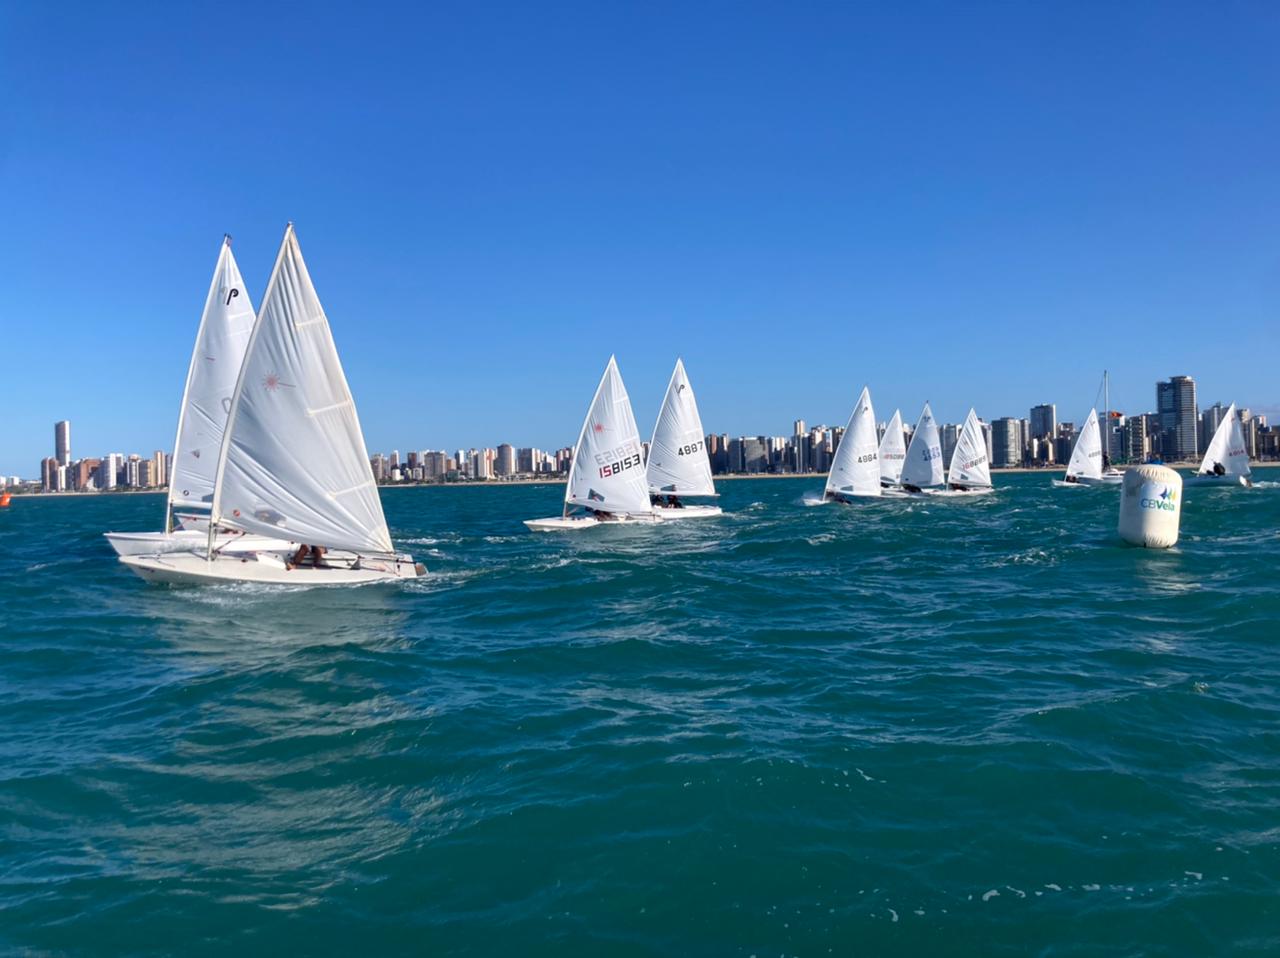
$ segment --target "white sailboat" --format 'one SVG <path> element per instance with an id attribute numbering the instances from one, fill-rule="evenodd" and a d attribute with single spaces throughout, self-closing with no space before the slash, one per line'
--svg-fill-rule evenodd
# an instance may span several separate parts
<path id="1" fill-rule="evenodd" d="M 942 485 L 944 477 L 941 446 L 937 425 L 932 414 L 930 404 L 926 402 L 907 448 L 899 478 L 900 490 L 891 490 L 896 495 L 918 496 Z"/>
<path id="2" fill-rule="evenodd" d="M 576 443 L 561 516 L 524 521 L 527 527 L 535 531 L 569 531 L 620 523 L 654 523 L 662 520 L 651 507 L 641 442 L 632 409 L 615 358 L 611 356 L 592 402 Z"/>
<path id="3" fill-rule="evenodd" d="M 834 502 L 849 503 L 855 498 L 878 497 L 882 494 L 874 413 L 868 388 L 864 387 L 859 396 L 835 453 L 821 503 Z M 821 504 L 811 498 L 807 504 Z"/>
<path id="4" fill-rule="evenodd" d="M 106 532 L 105 536 L 118 555 L 169 552 L 201 547 L 207 542 L 214 480 L 227 414 L 255 317 L 254 310 L 227 237 L 223 239 L 197 333 L 180 408 L 163 532 Z M 231 551 L 271 548 L 288 549 L 290 543 L 222 528 L 217 537 L 219 547 Z"/>
<path id="5" fill-rule="evenodd" d="M 1096 409 L 1092 409 L 1076 439 L 1066 471 L 1064 480 L 1051 480 L 1055 487 L 1081 487 L 1093 485 L 1118 484 L 1123 480 L 1123 472 L 1109 468 L 1104 469 L 1104 456 L 1098 415 Z"/>
<path id="6" fill-rule="evenodd" d="M 963 424 L 948 468 L 946 489 L 931 490 L 930 494 L 936 496 L 969 496 L 990 494 L 995 491 L 991 484 L 989 459 L 981 424 L 975 411 L 971 408 Z"/>
<path id="7" fill-rule="evenodd" d="M 717 497 L 696 399 L 681 359 L 677 359 L 651 439 L 646 475 L 653 509 L 665 519 L 680 519 L 719 516 L 723 511 L 716 505 L 683 503 L 685 497 Z"/>
<path id="8" fill-rule="evenodd" d="M 1197 473 L 1188 481 L 1198 485 L 1252 485 L 1248 453 L 1241 423 L 1234 403 L 1232 403 L 1211 439 Z"/>
<path id="9" fill-rule="evenodd" d="M 273 538 L 285 538 L 329 550 L 322 563 L 294 568 L 278 551 L 229 554 L 210 536 L 203 551 L 120 557 L 122 562 L 148 581 L 188 584 L 244 582 L 302 585 L 347 585 L 416 577 L 426 571 L 411 558 L 394 552 L 352 397 L 323 311 L 290 223 L 286 231 L 246 352 L 232 399 L 214 478 L 210 524 Z"/>
<path id="10" fill-rule="evenodd" d="M 878 450 L 881 486 L 894 487 L 899 486 L 906 456 L 906 448 L 900 411 L 896 409 L 882 438 Z"/>

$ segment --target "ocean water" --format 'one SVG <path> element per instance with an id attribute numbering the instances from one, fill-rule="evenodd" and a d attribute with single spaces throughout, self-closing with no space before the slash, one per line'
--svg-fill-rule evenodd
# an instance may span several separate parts
<path id="1" fill-rule="evenodd" d="M 820 480 L 725 481 L 722 520 L 556 536 L 526 533 L 519 520 L 558 512 L 560 487 L 388 489 L 383 498 L 395 538 L 430 568 L 418 583 L 345 590 L 149 587 L 113 560 L 100 530 L 154 528 L 163 503 L 156 495 L 14 500 L 0 522 L 0 949 L 41 954 L 803 955 L 1276 955 L 1280 942 L 1280 470 L 1260 470 L 1258 490 L 1187 490 L 1180 546 L 1165 553 L 1123 547 L 1114 534 L 1119 490 L 1050 490 L 1046 476 L 998 476 L 999 495 L 975 502 L 895 502 L 805 510 L 797 501 Z"/>

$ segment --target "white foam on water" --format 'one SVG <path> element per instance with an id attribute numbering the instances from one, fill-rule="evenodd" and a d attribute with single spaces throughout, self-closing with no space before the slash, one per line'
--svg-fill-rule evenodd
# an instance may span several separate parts
<path id="1" fill-rule="evenodd" d="M 1194 878 L 1197 882 L 1203 879 L 1203 873 L 1195 871 L 1185 870 L 1184 875 Z"/>
<path id="2" fill-rule="evenodd" d="M 995 897 L 1000 897 L 1000 892 L 996 889 L 992 889 L 982 894 L 982 901 L 986 902 Z"/>
<path id="3" fill-rule="evenodd" d="M 892 908 L 888 908 L 891 917 L 891 921 L 896 924 L 899 920 L 899 916 L 897 912 Z"/>
<path id="4" fill-rule="evenodd" d="M 1053 891 L 1062 891 L 1062 887 L 1055 883 L 1047 883 L 1044 887 Z"/>

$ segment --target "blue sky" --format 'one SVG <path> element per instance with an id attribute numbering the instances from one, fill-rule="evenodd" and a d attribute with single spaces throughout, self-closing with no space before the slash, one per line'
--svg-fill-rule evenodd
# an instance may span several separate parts
<path id="1" fill-rule="evenodd" d="M 1112 369 L 1113 406 L 1139 412 L 1153 407 L 1155 378 L 1186 372 L 1198 378 L 1202 406 L 1220 398 L 1280 412 L 1275 356 L 1280 345 L 1280 8 L 1266 3 L 823 4 L 787 3 L 242 6 L 0 4 L 0 389 L 0 472 L 31 476 L 52 448 L 52 422 L 71 418 L 76 456 L 169 448 L 191 343 L 221 235 L 228 232 L 256 303 L 286 220 L 293 220 L 338 342 L 371 449 L 570 444 L 609 353 L 616 352 L 643 431 L 649 430 L 676 355 L 684 355 L 708 430 L 786 434 L 794 417 L 841 424 L 865 382 L 883 419 L 898 405 L 911 420 L 927 397 L 942 420 L 1021 414 L 1044 399 L 1078 420 L 1092 403 L 1103 367 Z"/>

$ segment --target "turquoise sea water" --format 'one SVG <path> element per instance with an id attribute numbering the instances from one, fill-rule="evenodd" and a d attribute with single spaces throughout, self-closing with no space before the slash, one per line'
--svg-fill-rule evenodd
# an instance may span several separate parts
<path id="1" fill-rule="evenodd" d="M 146 585 L 114 561 L 99 531 L 156 527 L 159 496 L 18 499 L 0 515 L 0 948 L 51 954 L 761 955 L 1260 955 L 1280 952 L 1280 470 L 1261 470 L 1258 490 L 1187 490 L 1180 547 L 1166 553 L 1124 548 L 1114 536 L 1118 490 L 1050 490 L 1046 476 L 999 476 L 1000 494 L 984 500 L 801 509 L 797 500 L 821 480 L 725 481 L 723 520 L 556 536 L 526 533 L 519 520 L 559 511 L 559 486 L 387 490 L 383 498 L 395 539 L 429 565 L 428 578 L 402 586 L 280 592 L 259 587 L 176 589 Z"/>

